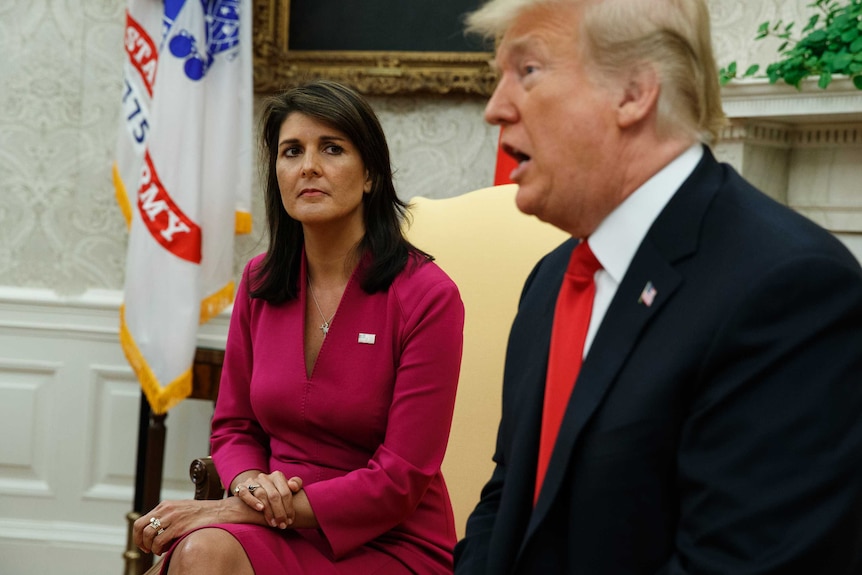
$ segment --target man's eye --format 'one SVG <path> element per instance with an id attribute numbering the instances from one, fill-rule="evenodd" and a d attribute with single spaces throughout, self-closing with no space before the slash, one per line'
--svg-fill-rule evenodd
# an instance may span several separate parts
<path id="1" fill-rule="evenodd" d="M 537 71 L 538 67 L 534 65 L 530 64 L 527 64 L 522 66 L 521 72 L 523 76 L 529 75 Z"/>

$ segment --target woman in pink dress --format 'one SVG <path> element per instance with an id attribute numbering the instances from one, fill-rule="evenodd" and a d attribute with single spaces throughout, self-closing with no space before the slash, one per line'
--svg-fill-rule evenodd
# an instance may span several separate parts
<path id="1" fill-rule="evenodd" d="M 270 243 L 266 253 L 252 259 L 243 272 L 231 319 L 220 390 L 212 425 L 212 454 L 219 473 L 235 496 L 218 501 L 164 501 L 134 525 L 135 542 L 144 552 L 167 553 L 161 564 L 161 574 L 440 574 L 452 572 L 452 550 L 456 536 L 450 501 L 440 469 L 448 439 L 461 357 L 464 309 L 456 286 L 429 256 L 406 241 L 400 228 L 408 206 L 395 195 L 387 143 L 378 119 L 366 101 L 348 87 L 321 80 L 289 91 L 269 101 L 262 122 L 262 144 L 267 158 L 265 194 Z"/>

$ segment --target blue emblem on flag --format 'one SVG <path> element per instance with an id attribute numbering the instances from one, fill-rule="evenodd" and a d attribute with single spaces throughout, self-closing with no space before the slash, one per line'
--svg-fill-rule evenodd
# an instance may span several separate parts
<path id="1" fill-rule="evenodd" d="M 240 20 L 239 5 L 240 0 L 198 0 L 201 4 L 205 19 L 205 39 L 196 38 L 189 30 L 179 29 L 168 41 L 169 52 L 174 56 L 185 60 L 184 69 L 186 76 L 193 80 L 201 80 L 215 61 L 217 56 L 222 55 L 229 60 L 238 56 L 239 46 L 239 24 Z M 164 19 L 165 31 L 171 30 L 177 16 L 188 0 L 165 0 Z"/>

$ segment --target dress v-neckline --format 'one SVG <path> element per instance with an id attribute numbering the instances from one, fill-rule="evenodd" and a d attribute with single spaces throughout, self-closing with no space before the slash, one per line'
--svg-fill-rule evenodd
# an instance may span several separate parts
<path id="1" fill-rule="evenodd" d="M 320 328 L 316 320 L 308 318 L 317 318 L 317 309 L 311 299 L 311 292 L 309 288 L 307 268 L 307 262 L 304 262 L 303 271 L 304 279 L 304 285 L 302 289 L 302 335 L 301 339 L 303 350 L 302 354 L 306 381 L 312 381 L 328 338 L 332 338 L 333 326 L 338 323 L 339 316 L 345 313 L 342 309 L 342 305 L 348 293 L 352 288 L 357 271 L 360 267 L 361 263 L 356 266 L 350 276 L 340 297 L 338 305 L 329 323 L 327 331 L 322 337 L 313 359 L 309 364 L 307 341 L 306 335 L 310 333 L 316 335 L 320 332 Z M 336 333 L 341 330 L 336 329 Z M 309 306 L 313 307 L 309 310 Z"/>

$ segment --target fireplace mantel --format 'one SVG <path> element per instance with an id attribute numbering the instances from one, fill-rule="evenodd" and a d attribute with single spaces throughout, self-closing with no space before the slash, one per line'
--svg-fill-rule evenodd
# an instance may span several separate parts
<path id="1" fill-rule="evenodd" d="M 749 79 L 733 82 L 722 88 L 723 106 L 731 124 L 723 130 L 719 141 L 714 147 L 717 156 L 732 165 L 759 188 L 830 230 L 849 245 L 862 261 L 862 195 L 859 184 L 862 179 L 862 90 L 857 90 L 848 78 L 834 80 L 825 91 L 817 86 L 816 79 L 808 80 L 798 89 L 782 83 L 771 84 L 764 79 Z"/>
<path id="2" fill-rule="evenodd" d="M 848 78 L 837 78 L 825 90 L 818 87 L 816 78 L 807 80 L 797 89 L 782 82 L 771 84 L 765 79 L 748 79 L 732 82 L 722 88 L 722 99 L 725 112 L 731 120 L 757 120 L 794 125 L 815 123 L 822 124 L 862 122 L 862 90 L 857 89 Z"/>

